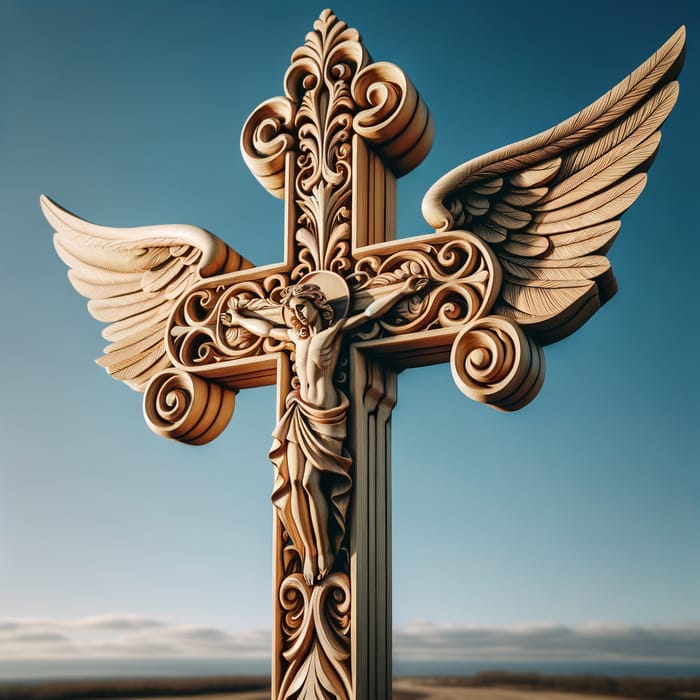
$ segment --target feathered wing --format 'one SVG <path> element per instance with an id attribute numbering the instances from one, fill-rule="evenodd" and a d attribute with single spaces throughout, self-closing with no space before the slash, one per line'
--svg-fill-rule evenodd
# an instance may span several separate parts
<path id="1" fill-rule="evenodd" d="M 180 297 L 205 277 L 252 267 L 252 264 L 214 235 L 200 228 L 187 225 L 168 225 L 133 228 L 108 228 L 89 223 L 66 211 L 43 195 L 40 203 L 47 220 L 55 230 L 54 245 L 59 255 L 69 268 L 68 277 L 75 290 L 89 299 L 88 309 L 93 317 L 110 325 L 102 333 L 110 343 L 97 361 L 115 378 L 142 392 L 153 374 L 172 365 L 165 351 L 165 328 L 168 317 Z"/>
<path id="2" fill-rule="evenodd" d="M 618 289 L 606 254 L 620 227 L 620 217 L 645 187 L 646 173 L 660 145 L 660 126 L 672 109 L 679 93 L 676 79 L 683 64 L 686 32 L 682 26 L 655 54 L 609 92 L 580 112 L 545 132 L 467 162 L 442 177 L 428 191 L 423 201 L 423 214 L 430 225 L 441 231 L 463 228 L 472 231 L 493 247 L 503 267 L 503 286 L 493 312 L 513 318 L 542 344 L 558 341 L 579 328 Z"/>

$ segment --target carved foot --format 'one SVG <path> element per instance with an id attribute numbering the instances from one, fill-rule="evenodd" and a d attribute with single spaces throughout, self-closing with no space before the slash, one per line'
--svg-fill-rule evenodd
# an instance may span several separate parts
<path id="1" fill-rule="evenodd" d="M 328 551 L 323 554 L 319 554 L 318 559 L 318 566 L 319 572 L 318 579 L 320 580 L 324 579 L 331 569 L 334 561 L 334 556 L 332 551 Z"/>
<path id="2" fill-rule="evenodd" d="M 308 586 L 313 586 L 316 580 L 317 572 L 314 557 L 307 554 L 304 559 L 303 574 L 304 580 Z"/>

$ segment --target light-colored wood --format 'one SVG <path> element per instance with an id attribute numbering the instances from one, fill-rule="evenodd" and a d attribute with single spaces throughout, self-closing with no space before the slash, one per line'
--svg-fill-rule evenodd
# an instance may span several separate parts
<path id="1" fill-rule="evenodd" d="M 685 48 L 685 31 L 682 26 L 653 56 L 593 104 L 545 132 L 467 162 L 446 174 L 432 186 L 423 199 L 423 215 L 438 231 L 466 227 L 492 246 L 504 269 L 504 282 L 493 312 L 512 318 L 542 345 L 562 339 L 580 327 L 618 289 L 609 262 L 604 255 L 619 232 L 620 217 L 637 198 L 646 184 L 646 173 L 660 144 L 660 126 L 674 107 L 678 94 L 677 78 L 682 66 Z"/>
<path id="2" fill-rule="evenodd" d="M 233 413 L 235 402 L 235 392 L 219 384 L 207 382 L 201 378 L 177 369 L 163 370 L 155 375 L 147 386 L 144 398 L 144 417 L 149 427 L 159 435 L 195 445 L 209 442 L 220 434 L 228 423 Z"/>
<path id="3" fill-rule="evenodd" d="M 258 312 L 259 307 L 267 311 L 274 302 L 252 303 L 259 300 L 237 299 L 220 318 L 224 326 L 242 330 L 258 338 L 271 338 L 290 345 L 294 355 L 295 379 L 286 399 L 286 408 L 273 434 L 274 441 L 270 456 L 276 468 L 276 478 L 272 498 L 284 527 L 303 562 L 303 579 L 309 587 L 327 576 L 345 538 L 345 525 L 351 489 L 350 467 L 352 460 L 344 450 L 349 399 L 337 385 L 334 376 L 344 337 L 370 320 L 378 318 L 407 296 L 415 295 L 427 282 L 426 278 L 414 273 L 407 275 L 387 294 L 367 306 L 363 311 L 347 317 L 350 295 L 346 282 L 336 273 L 321 270 L 307 274 L 296 284 L 281 290 L 278 313 L 267 315 L 282 318 L 282 322 L 272 322 Z"/>
<path id="4" fill-rule="evenodd" d="M 391 414 L 397 399 L 397 374 L 381 361 L 366 354 L 356 345 L 351 352 L 351 383 L 356 401 L 352 410 L 350 446 L 354 458 L 353 527 L 351 546 L 352 614 L 352 662 L 356 698 L 387 698 L 391 696 L 392 613 L 391 608 Z"/>
<path id="5" fill-rule="evenodd" d="M 659 128 L 675 103 L 684 47 L 682 28 L 642 66 L 600 100 L 547 132 L 465 163 L 438 180 L 425 196 L 422 210 L 436 232 L 396 241 L 396 179 L 421 163 L 432 143 L 433 123 L 425 104 L 407 76 L 393 63 L 372 62 L 357 33 L 325 9 L 293 57 L 284 79 L 284 95 L 266 101 L 250 115 L 240 136 L 243 158 L 260 184 L 285 202 L 283 262 L 256 268 L 213 235 L 199 228 L 175 225 L 116 230 L 87 223 L 42 197 L 43 211 L 56 232 L 55 244 L 76 290 L 89 298 L 89 312 L 109 326 L 103 331 L 110 344 L 100 362 L 114 377 L 143 392 L 145 421 L 157 434 L 198 445 L 217 437 L 232 415 L 237 390 L 268 384 L 278 385 L 277 423 L 270 455 L 274 470 L 272 697 L 277 700 L 304 698 L 380 700 L 391 695 L 390 416 L 396 400 L 396 373 L 403 368 L 450 361 L 455 384 L 469 397 L 502 410 L 514 411 L 533 400 L 545 380 L 543 345 L 573 333 L 617 288 L 605 253 L 618 233 L 620 216 L 639 195 L 659 143 Z"/>
<path id="6" fill-rule="evenodd" d="M 70 268 L 69 278 L 76 291 L 90 299 L 88 309 L 97 320 L 111 324 L 102 333 L 110 343 L 99 362 L 112 376 L 123 381 L 137 391 L 143 391 L 151 378 L 161 370 L 172 367 L 165 348 L 166 322 L 184 292 L 201 280 L 218 274 L 251 268 L 252 264 L 214 235 L 198 227 L 183 225 L 169 225 L 122 229 L 94 225 L 69 213 L 47 197 L 41 196 L 42 210 L 55 231 L 54 242 L 57 253 Z"/>

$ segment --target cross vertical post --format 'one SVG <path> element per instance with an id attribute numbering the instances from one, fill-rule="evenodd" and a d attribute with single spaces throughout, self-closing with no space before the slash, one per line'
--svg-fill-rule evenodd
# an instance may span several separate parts
<path id="1" fill-rule="evenodd" d="M 366 273 L 354 278 L 355 253 L 396 238 L 396 177 L 421 162 L 432 142 L 432 124 L 428 111 L 401 70 L 390 64 L 371 64 L 357 33 L 324 11 L 304 46 L 294 52 L 285 83 L 287 97 L 269 100 L 255 111 L 244 128 L 242 142 L 244 158 L 263 185 L 274 194 L 284 194 L 286 208 L 287 269 L 292 280 L 306 279 L 321 269 L 347 278 L 351 288 L 365 283 L 365 293 L 352 296 L 352 307 L 360 312 L 393 292 L 411 273 L 403 273 L 384 287 L 370 290 Z M 274 545 L 273 698 L 302 697 L 385 698 L 391 694 L 391 667 L 390 416 L 396 401 L 396 373 L 382 361 L 352 350 L 346 339 L 340 355 L 336 380 L 351 400 L 346 448 L 352 459 L 350 474 L 353 486 L 347 536 L 331 574 L 309 585 L 295 568 L 301 563 L 290 554 L 289 535 L 280 519 L 275 518 Z M 278 420 L 284 420 L 287 384 L 278 382 Z M 378 333 L 368 316 L 362 325 L 370 337 Z M 282 154 L 291 141 L 297 149 Z M 381 152 L 387 143 L 389 154 Z"/>
<path id="2" fill-rule="evenodd" d="M 356 697 L 391 698 L 392 641 L 391 576 L 392 565 L 391 531 L 391 414 L 397 399 L 397 373 L 358 350 L 352 350 L 351 361 L 354 401 L 350 441 L 355 459 L 354 506 L 352 516 L 352 550 L 351 575 L 353 595 L 352 606 L 353 631 L 352 662 Z"/>
<path id="3" fill-rule="evenodd" d="M 147 421 L 156 432 L 181 439 L 185 429 L 160 409 L 174 383 L 185 386 L 195 374 L 200 392 L 220 387 L 224 393 L 275 382 L 278 388 L 277 420 L 271 457 L 275 466 L 273 548 L 273 699 L 329 697 L 350 700 L 387 697 L 391 693 L 390 417 L 396 398 L 396 372 L 383 358 L 355 350 L 358 341 L 385 337 L 388 332 L 377 323 L 391 310 L 398 328 L 427 312 L 421 299 L 430 274 L 424 265 L 390 265 L 383 276 L 375 267 L 385 253 L 378 248 L 396 238 L 396 178 L 421 163 L 432 143 L 432 119 L 416 90 L 400 69 L 390 63 L 372 63 L 356 32 L 325 10 L 295 53 L 285 79 L 285 96 L 267 100 L 254 111 L 243 128 L 241 143 L 244 159 L 264 188 L 285 200 L 284 260 L 258 269 L 247 263 L 240 270 L 204 280 L 181 297 L 167 322 L 166 345 L 173 366 L 153 378 L 143 399 Z M 318 314 L 306 301 L 318 291 L 332 308 L 327 327 L 319 323 L 307 341 L 297 324 Z M 321 474 L 322 502 L 313 494 L 314 471 Z M 217 411 L 216 429 L 221 430 L 231 412 Z M 344 406 L 337 417 L 329 414 L 339 402 Z"/>

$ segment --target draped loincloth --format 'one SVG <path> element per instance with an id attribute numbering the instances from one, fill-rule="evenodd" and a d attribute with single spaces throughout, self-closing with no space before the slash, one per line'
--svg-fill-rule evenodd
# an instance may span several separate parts
<path id="1" fill-rule="evenodd" d="M 340 405 L 329 409 L 318 409 L 303 401 L 298 390 L 293 390 L 286 399 L 286 410 L 273 431 L 273 443 L 268 455 L 275 467 L 275 481 L 271 498 L 284 527 L 290 535 L 298 552 L 304 557 L 303 545 L 299 533 L 298 526 L 293 517 L 291 501 L 293 497 L 288 466 L 287 455 L 289 449 L 298 449 L 303 456 L 304 470 L 312 468 L 320 472 L 321 489 L 326 499 L 329 513 L 328 531 L 329 539 L 333 547 L 333 553 L 337 554 L 345 534 L 345 521 L 350 498 L 351 480 L 349 473 L 352 461 L 343 448 L 346 435 L 347 412 L 350 400 L 339 391 Z M 317 537 L 311 536 L 308 541 L 318 542 Z M 307 492 L 303 491 L 304 497 L 312 498 Z"/>

